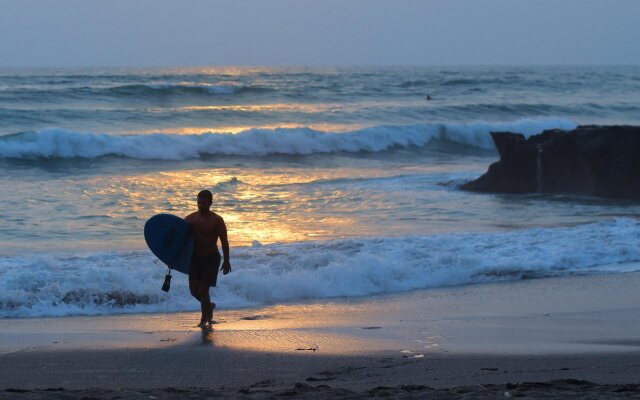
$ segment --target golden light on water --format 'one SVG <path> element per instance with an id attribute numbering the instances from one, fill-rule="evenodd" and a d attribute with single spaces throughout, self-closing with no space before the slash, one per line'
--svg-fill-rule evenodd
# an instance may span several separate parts
<path id="1" fill-rule="evenodd" d="M 195 169 L 139 174 L 120 177 L 118 184 L 107 183 L 108 178 L 95 178 L 87 191 L 87 199 L 105 198 L 102 212 L 111 218 L 145 220 L 154 214 L 169 213 L 183 217 L 197 210 L 196 195 L 201 189 L 210 189 L 214 195 L 212 210 L 223 216 L 227 225 L 231 246 L 247 246 L 257 241 L 263 244 L 333 238 L 336 231 L 354 231 L 357 223 L 347 215 L 334 215 L 324 212 L 322 204 L 326 199 L 317 199 L 315 194 L 305 194 L 296 187 L 312 182 L 340 178 L 336 173 L 325 169 L 307 170 L 301 175 L 297 169 L 262 170 L 258 169 L 249 170 L 243 169 L 240 178 L 235 175 L 241 171 L 232 169 Z"/>
<path id="2" fill-rule="evenodd" d="M 276 111 L 283 112 L 305 112 L 309 113 L 324 112 L 335 110 L 340 110 L 342 106 L 338 104 L 316 104 L 294 103 L 268 103 L 266 104 L 242 104 L 220 105 L 200 105 L 179 107 L 174 110 L 179 111 L 198 111 L 202 110 L 215 111 L 257 112 L 272 112 Z"/>
<path id="3" fill-rule="evenodd" d="M 246 131 L 257 129 L 273 130 L 281 128 L 285 129 L 302 128 L 307 128 L 324 132 L 346 132 L 363 128 L 364 126 L 360 124 L 342 124 L 320 123 L 303 124 L 297 123 L 284 122 L 276 124 L 252 125 L 216 126 L 188 126 L 164 128 L 160 129 L 128 131 L 122 132 L 126 134 L 150 134 L 159 133 L 187 135 L 209 133 L 223 133 L 237 134 Z"/>
<path id="4" fill-rule="evenodd" d="M 227 224 L 231 246 L 250 246 L 256 241 L 262 244 L 329 240 L 352 237 L 372 236 L 380 232 L 381 224 L 390 229 L 406 230 L 406 219 L 391 217 L 380 219 L 363 217 L 363 210 L 370 214 L 379 211 L 388 216 L 391 205 L 385 191 L 365 185 L 363 191 L 344 188 L 341 182 L 348 182 L 347 187 L 358 184 L 359 180 L 404 174 L 422 173 L 427 168 L 431 173 L 451 172 L 451 165 L 412 166 L 399 169 L 339 168 L 305 163 L 303 168 L 296 162 L 275 165 L 258 160 L 239 160 L 238 166 L 226 165 L 224 160 L 207 161 L 203 160 L 177 164 L 175 170 L 167 169 L 165 164 L 164 170 L 156 171 L 152 169 L 141 173 L 98 176 L 83 181 L 81 200 L 88 208 L 85 212 L 101 219 L 91 221 L 95 229 L 117 230 L 122 239 L 118 246 L 125 248 L 137 248 L 143 244 L 142 229 L 146 220 L 157 213 L 168 213 L 183 217 L 197 210 L 196 196 L 201 189 L 210 189 L 214 195 L 213 210 L 222 216 Z M 405 199 L 395 199 L 396 203 L 403 200 L 405 209 L 411 210 L 415 200 L 410 192 Z M 432 207 L 447 208 L 445 203 L 436 203 Z M 430 226 L 441 226 L 432 217 Z M 406 217 L 401 209 L 396 215 Z"/>
<path id="5" fill-rule="evenodd" d="M 270 67 L 254 67 L 222 66 L 217 66 L 215 67 L 178 67 L 170 69 L 172 73 L 178 75 L 189 75 L 196 74 L 220 76 L 229 76 L 231 77 L 244 76 L 262 73 L 268 73 L 278 69 Z"/>
<path id="6" fill-rule="evenodd" d="M 258 103 L 214 104 L 198 104 L 174 107 L 153 107 L 145 109 L 146 112 L 164 113 L 169 110 L 173 112 L 212 111 L 227 111 L 243 113 L 255 113 L 264 112 L 273 113 L 277 112 L 290 113 L 309 113 L 309 114 L 366 111 L 387 109 L 391 107 L 397 107 L 397 103 L 385 101 L 363 101 L 355 103 L 334 103 L 330 102 L 320 103 L 289 102 L 283 103 Z M 408 104 L 418 105 L 422 105 L 422 102 L 412 102 Z"/>
<path id="7" fill-rule="evenodd" d="M 268 73 L 274 71 L 274 68 L 264 67 L 247 67 L 227 66 L 222 67 L 208 67 L 186 68 L 182 69 L 187 74 L 199 73 L 200 74 L 212 75 L 243 76 L 261 73 Z"/>

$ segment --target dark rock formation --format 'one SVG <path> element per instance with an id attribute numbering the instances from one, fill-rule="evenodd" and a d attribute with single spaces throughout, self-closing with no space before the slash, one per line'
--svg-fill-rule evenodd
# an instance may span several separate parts
<path id="1" fill-rule="evenodd" d="M 500 156 L 499 161 L 491 165 L 486 173 L 476 180 L 466 183 L 461 187 L 466 190 L 484 192 L 529 193 L 572 193 L 617 198 L 640 199 L 640 127 L 626 126 L 582 126 L 570 131 L 550 130 L 526 139 L 520 134 L 505 132 L 491 132 L 492 137 Z"/>

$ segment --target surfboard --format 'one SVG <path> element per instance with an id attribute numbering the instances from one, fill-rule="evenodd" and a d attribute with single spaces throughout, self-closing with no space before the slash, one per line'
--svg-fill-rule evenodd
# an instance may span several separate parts
<path id="1" fill-rule="evenodd" d="M 169 214 L 158 214 L 146 221 L 144 228 L 144 235 L 146 243 L 153 254 L 170 268 L 183 273 L 188 274 L 193 252 L 194 242 L 193 236 L 189 225 L 187 221 L 177 216 Z"/>

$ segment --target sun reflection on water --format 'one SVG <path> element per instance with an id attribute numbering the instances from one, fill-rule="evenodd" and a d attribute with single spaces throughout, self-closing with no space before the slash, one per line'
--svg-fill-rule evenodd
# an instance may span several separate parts
<path id="1" fill-rule="evenodd" d="M 209 189 L 215 194 L 212 210 L 223 216 L 227 225 L 232 246 L 250 245 L 256 241 L 265 244 L 277 242 L 290 242 L 331 237 L 337 231 L 347 231 L 355 226 L 356 222 L 347 215 L 334 215 L 324 212 L 321 203 L 327 199 L 316 199 L 314 193 L 300 190 L 299 186 L 328 179 L 335 179 L 336 175 L 328 170 L 311 171 L 301 175 L 290 170 L 272 171 L 244 170 L 239 178 L 235 175 L 238 171 L 232 169 L 218 170 L 200 169 L 196 170 L 169 171 L 120 177 L 119 182 L 104 185 L 103 178 L 95 178 L 91 185 L 95 190 L 87 190 L 86 197 L 102 202 L 105 215 L 119 220 L 136 216 L 142 220 L 158 213 L 170 213 L 183 217 L 196 210 L 196 193 L 203 189 Z"/>
<path id="2" fill-rule="evenodd" d="M 306 128 L 324 132 L 346 132 L 364 128 L 365 126 L 361 124 L 353 124 L 311 123 L 305 124 L 299 123 L 283 122 L 275 124 L 269 124 L 210 126 L 184 126 L 178 127 L 156 128 L 148 130 L 122 131 L 123 134 L 152 134 L 159 133 L 170 134 L 187 135 L 211 133 L 226 133 L 237 134 L 245 131 L 256 130 L 263 130 Z"/>

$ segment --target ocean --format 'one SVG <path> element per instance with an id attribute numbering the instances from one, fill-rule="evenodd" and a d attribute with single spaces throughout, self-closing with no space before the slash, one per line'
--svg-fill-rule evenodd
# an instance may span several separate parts
<path id="1" fill-rule="evenodd" d="M 232 308 L 340 297 L 374 296 L 430 288 L 584 274 L 622 273 L 640 270 L 640 204 L 569 195 L 520 195 L 467 193 L 458 185 L 481 175 L 497 157 L 489 132 L 506 130 L 531 135 L 553 128 L 570 129 L 583 124 L 640 124 L 640 67 L 459 67 L 308 68 L 0 69 L 0 318 L 182 311 L 200 309 L 189 293 L 185 276 L 177 274 L 168 295 L 160 290 L 166 269 L 147 249 L 142 234 L 145 220 L 161 211 L 184 216 L 196 210 L 196 194 L 204 188 L 214 192 L 214 210 L 223 216 L 229 229 L 233 270 L 211 291 L 220 307 Z"/>

